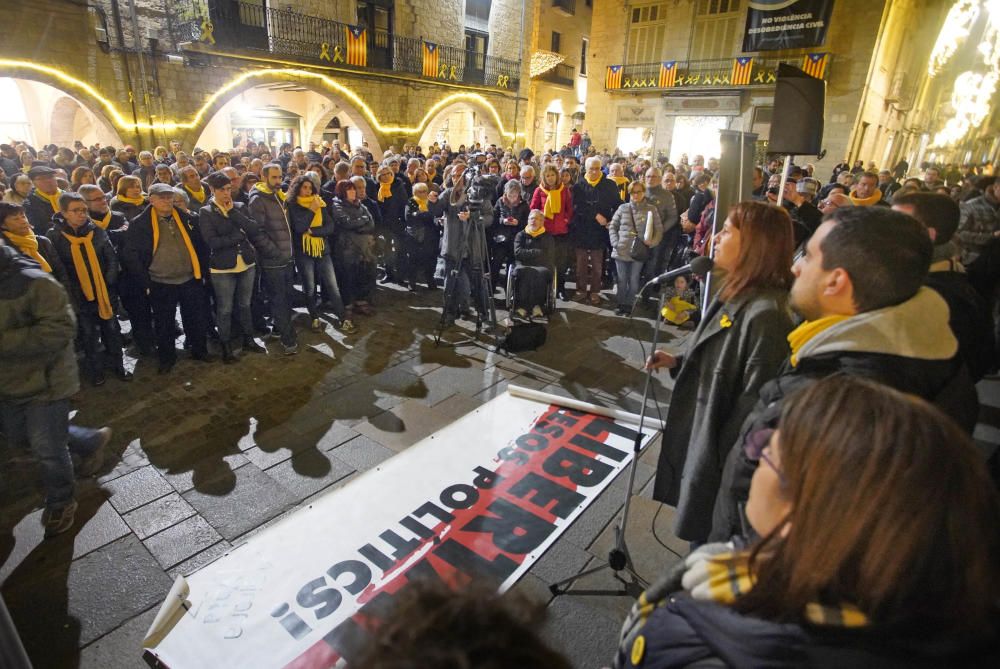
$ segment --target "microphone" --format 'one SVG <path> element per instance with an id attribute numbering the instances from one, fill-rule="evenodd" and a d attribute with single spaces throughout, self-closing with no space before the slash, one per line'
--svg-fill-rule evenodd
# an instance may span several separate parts
<path id="1" fill-rule="evenodd" d="M 706 256 L 698 256 L 692 260 L 690 264 L 664 273 L 654 278 L 644 285 L 639 294 L 644 294 L 649 288 L 661 285 L 681 275 L 689 273 L 703 275 L 712 270 L 714 263 L 712 259 Z"/>

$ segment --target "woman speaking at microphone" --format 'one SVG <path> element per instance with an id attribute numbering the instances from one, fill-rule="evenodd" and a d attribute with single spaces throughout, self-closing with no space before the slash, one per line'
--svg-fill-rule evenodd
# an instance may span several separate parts
<path id="1" fill-rule="evenodd" d="M 740 426 L 756 400 L 760 386 L 774 377 L 790 351 L 786 337 L 793 327 L 788 302 L 794 244 L 792 222 L 785 210 L 772 205 L 748 201 L 734 205 L 715 241 L 715 270 L 719 288 L 697 328 L 687 340 L 683 351 L 675 354 L 656 350 L 646 363 L 648 369 L 669 369 L 675 381 L 663 436 L 653 495 L 655 500 L 676 507 L 675 535 L 698 546 L 709 536 L 714 503 L 728 451 L 736 442 Z"/>

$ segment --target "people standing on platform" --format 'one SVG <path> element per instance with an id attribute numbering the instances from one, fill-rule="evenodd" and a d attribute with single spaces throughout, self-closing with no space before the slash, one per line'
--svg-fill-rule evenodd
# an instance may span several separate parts
<path id="1" fill-rule="evenodd" d="M 654 500 L 676 507 L 675 535 L 694 544 L 707 541 L 711 529 L 713 507 L 722 480 L 723 464 L 761 387 L 776 376 L 789 350 L 786 337 L 793 327 L 788 302 L 794 241 L 791 219 L 783 209 L 758 202 L 744 202 L 733 205 L 715 241 L 715 279 L 720 285 L 692 336 L 687 339 L 682 352 L 655 351 L 646 364 L 651 369 L 669 369 L 675 380 L 672 402 L 669 407 L 653 493 Z"/>
<path id="2" fill-rule="evenodd" d="M 947 303 L 936 291 L 923 287 L 934 254 L 927 228 L 911 217 L 884 207 L 852 207 L 838 209 L 824 221 L 793 268 L 795 279 L 790 296 L 790 305 L 805 321 L 787 336 L 791 353 L 774 379 L 760 387 L 745 421 L 733 437 L 715 507 L 712 539 L 726 539 L 744 531 L 743 513 L 750 479 L 759 463 L 740 450 L 750 435 L 775 426 L 784 398 L 797 389 L 836 373 L 862 376 L 924 398 L 940 406 L 961 427 L 971 433 L 978 414 L 977 394 L 959 352 L 959 343 L 950 329 Z"/>

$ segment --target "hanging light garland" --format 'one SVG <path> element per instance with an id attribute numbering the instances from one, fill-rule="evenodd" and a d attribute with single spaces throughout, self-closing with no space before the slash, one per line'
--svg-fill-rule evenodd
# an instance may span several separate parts
<path id="1" fill-rule="evenodd" d="M 971 130 L 980 126 L 989 116 L 993 99 L 1000 81 L 1000 0 L 958 0 L 949 11 L 929 60 L 928 73 L 931 77 L 938 75 L 950 62 L 961 46 L 968 38 L 982 11 L 986 11 L 986 24 L 976 51 L 980 58 L 980 67 L 964 71 L 955 78 L 950 99 L 953 113 L 934 136 L 933 146 L 942 147 L 953 146 L 966 137 Z"/>

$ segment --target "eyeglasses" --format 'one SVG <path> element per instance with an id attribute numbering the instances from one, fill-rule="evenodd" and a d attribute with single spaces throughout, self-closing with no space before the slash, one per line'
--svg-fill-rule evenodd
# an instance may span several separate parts
<path id="1" fill-rule="evenodd" d="M 776 430 L 771 428 L 763 428 L 748 435 L 743 445 L 744 453 L 747 458 L 755 462 L 763 461 L 777 474 L 781 486 L 783 487 L 788 483 L 782 471 L 769 456 L 768 449 L 771 439 Z"/>

